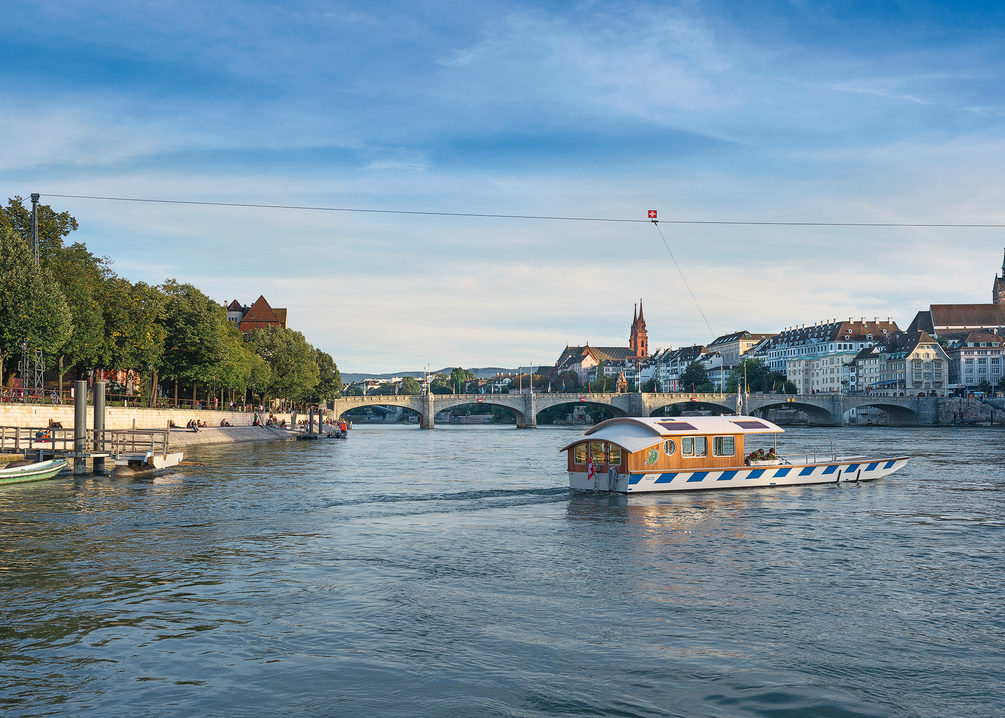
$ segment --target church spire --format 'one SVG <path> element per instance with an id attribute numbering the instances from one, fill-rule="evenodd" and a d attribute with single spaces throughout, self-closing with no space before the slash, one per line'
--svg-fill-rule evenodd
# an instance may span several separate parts
<path id="1" fill-rule="evenodd" d="M 643 315 L 642 303 L 642 299 L 640 298 L 639 306 L 638 321 L 642 328 L 646 327 L 645 326 L 645 321 Z M 1005 270 L 1005 265 L 1003 265 L 1003 270 Z"/>

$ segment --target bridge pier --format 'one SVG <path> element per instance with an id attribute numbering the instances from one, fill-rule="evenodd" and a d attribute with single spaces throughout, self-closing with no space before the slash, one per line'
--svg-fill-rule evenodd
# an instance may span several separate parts
<path id="1" fill-rule="evenodd" d="M 534 394 L 531 392 L 524 396 L 524 410 L 522 420 L 518 413 L 517 417 L 517 428 L 537 428 L 536 419 L 536 411 Z"/>
<path id="2" fill-rule="evenodd" d="M 435 423 L 434 395 L 429 391 L 423 398 L 423 410 L 420 415 L 420 429 L 434 429 Z"/>

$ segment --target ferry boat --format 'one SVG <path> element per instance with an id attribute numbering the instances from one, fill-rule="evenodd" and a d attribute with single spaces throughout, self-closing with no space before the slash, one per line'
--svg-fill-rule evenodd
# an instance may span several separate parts
<path id="1" fill-rule="evenodd" d="M 785 431 L 771 422 L 752 416 L 654 417 L 643 418 L 621 417 L 605 421 L 589 429 L 583 438 L 566 446 L 570 488 L 629 493 L 720 489 L 866 481 L 881 478 L 903 467 L 910 457 L 835 457 L 832 451 L 827 459 L 819 461 L 814 453 L 785 458 L 777 454 L 777 436 Z"/>

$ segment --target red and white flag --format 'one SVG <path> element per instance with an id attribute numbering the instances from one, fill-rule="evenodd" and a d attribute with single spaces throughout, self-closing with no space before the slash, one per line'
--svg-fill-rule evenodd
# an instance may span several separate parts
<path id="1" fill-rule="evenodd" d="M 648 213 L 648 218 L 651 219 L 657 219 L 657 210 L 649 210 Z"/>
<path id="2" fill-rule="evenodd" d="M 587 467 L 587 477 L 588 481 L 592 481 L 595 478 L 596 474 L 594 463 L 591 456 L 588 462 Z"/>

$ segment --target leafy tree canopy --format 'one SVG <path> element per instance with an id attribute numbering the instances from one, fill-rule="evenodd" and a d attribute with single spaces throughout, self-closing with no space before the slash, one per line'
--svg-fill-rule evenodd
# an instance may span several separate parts
<path id="1" fill-rule="evenodd" d="M 224 359 L 225 342 L 226 310 L 190 284 L 181 284 L 171 278 L 162 285 L 164 296 L 164 327 L 165 331 L 164 350 L 161 365 L 163 374 L 166 378 L 188 381 L 211 381 L 214 377 L 214 370 Z"/>
<path id="2" fill-rule="evenodd" d="M 314 395 L 320 402 L 326 402 L 341 396 L 343 384 L 340 373 L 332 357 L 328 354 L 319 349 L 315 349 L 315 357 L 319 373 L 319 381 L 314 390 Z"/>
<path id="3" fill-rule="evenodd" d="M 319 371 L 315 351 L 300 332 L 273 326 L 269 326 L 249 331 L 243 335 L 245 343 L 268 364 L 271 370 L 271 378 L 267 384 L 257 388 L 263 393 L 263 402 L 272 396 L 296 401 L 308 398 L 319 382 Z"/>
<path id="4" fill-rule="evenodd" d="M 678 385 L 681 391 L 699 393 L 705 393 L 713 391 L 713 384 L 708 378 L 707 371 L 704 366 L 696 362 L 692 362 L 685 369 L 678 378 Z"/>
<path id="5" fill-rule="evenodd" d="M 10 227 L 0 228 L 0 383 L 2 383 L 4 365 L 9 365 L 14 357 L 21 358 L 22 343 L 27 343 L 29 350 L 40 349 L 49 357 L 56 355 L 71 336 L 73 328 L 70 312 L 56 282 L 44 267 L 36 265 L 26 241 Z"/>
<path id="6" fill-rule="evenodd" d="M 421 393 L 421 384 L 413 377 L 407 376 L 403 378 L 399 391 L 403 395 L 417 395 Z"/>
<path id="7" fill-rule="evenodd" d="M 63 238 L 78 228 L 77 221 L 68 212 L 56 213 L 47 205 L 39 204 L 38 209 L 38 228 L 40 261 L 44 263 L 63 245 Z M 12 229 L 23 238 L 28 245 L 29 256 L 32 256 L 31 247 L 31 219 L 30 198 L 27 207 L 21 196 L 16 196 L 9 200 L 6 208 L 0 208 L 0 229 L 7 227 Z"/>

